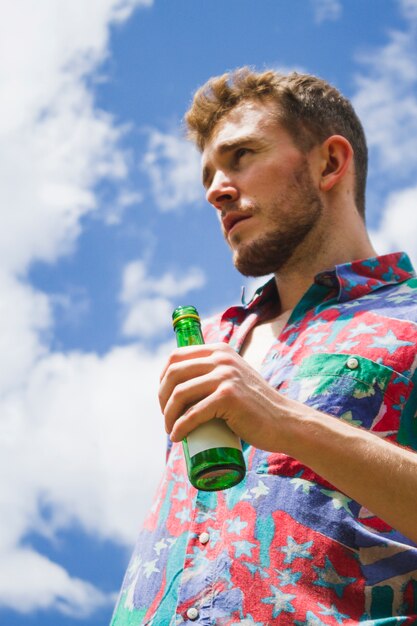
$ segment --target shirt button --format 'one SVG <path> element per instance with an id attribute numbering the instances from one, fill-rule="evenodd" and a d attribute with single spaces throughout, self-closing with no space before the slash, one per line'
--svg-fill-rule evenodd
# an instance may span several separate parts
<path id="1" fill-rule="evenodd" d="M 350 357 L 347 361 L 346 364 L 349 369 L 357 369 L 359 365 L 359 363 L 358 359 L 354 357 Z"/>
<path id="2" fill-rule="evenodd" d="M 209 543 L 210 537 L 209 533 L 205 532 L 203 532 L 199 535 L 199 539 L 200 543 L 205 544 Z"/>
<path id="3" fill-rule="evenodd" d="M 194 607 L 190 607 L 187 611 L 186 613 L 187 617 L 191 620 L 196 620 L 199 616 L 199 611 Z"/>

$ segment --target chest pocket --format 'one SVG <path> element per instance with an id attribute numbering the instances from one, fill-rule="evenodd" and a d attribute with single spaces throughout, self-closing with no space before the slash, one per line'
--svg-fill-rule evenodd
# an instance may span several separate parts
<path id="1" fill-rule="evenodd" d="M 352 425 L 364 428 L 384 438 L 396 442 L 400 428 L 402 413 L 412 390 L 413 384 L 410 379 L 388 367 L 358 355 L 336 354 L 317 354 L 306 357 L 292 378 L 283 382 L 279 389 L 281 393 L 316 409 L 344 420 Z M 261 459 L 256 471 L 262 473 L 284 473 L 291 468 L 290 474 L 295 474 L 297 462 L 282 454 L 266 454 L 267 458 Z"/>
<path id="2" fill-rule="evenodd" d="M 283 385 L 282 392 L 308 405 L 345 420 L 357 426 L 363 427 L 380 435 L 395 440 L 400 426 L 401 414 L 412 390 L 412 382 L 405 376 L 383 365 L 360 356 L 341 354 L 330 355 L 318 354 L 305 359 L 294 378 Z"/>

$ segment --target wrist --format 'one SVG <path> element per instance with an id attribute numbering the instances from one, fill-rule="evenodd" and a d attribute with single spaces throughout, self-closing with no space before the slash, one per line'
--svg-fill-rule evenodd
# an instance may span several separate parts
<path id="1" fill-rule="evenodd" d="M 334 439 L 342 427 L 346 425 L 335 417 L 326 414 L 295 400 L 286 399 L 285 413 L 283 417 L 283 426 L 280 435 L 282 446 L 280 451 L 294 458 L 307 465 L 311 464 L 313 459 L 317 457 L 321 451 L 325 451 L 327 445 L 334 446 Z"/>

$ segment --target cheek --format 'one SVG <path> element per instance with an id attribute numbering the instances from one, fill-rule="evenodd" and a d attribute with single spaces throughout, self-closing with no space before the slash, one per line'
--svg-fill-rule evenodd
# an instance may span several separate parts
<path id="1" fill-rule="evenodd" d="M 290 168 L 285 164 L 281 167 L 274 166 L 267 168 L 261 168 L 246 178 L 244 187 L 250 194 L 252 196 L 260 199 L 267 200 L 282 192 L 287 186 L 292 174 L 292 168 Z"/>

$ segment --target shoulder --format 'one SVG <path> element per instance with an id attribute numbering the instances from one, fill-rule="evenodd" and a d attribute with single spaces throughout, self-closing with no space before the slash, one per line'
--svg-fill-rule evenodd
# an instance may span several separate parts
<path id="1" fill-rule="evenodd" d="M 378 300 L 381 308 L 387 317 L 407 321 L 413 323 L 417 323 L 417 277 L 412 277 L 401 283 L 396 285 L 391 285 L 381 290 Z"/>

